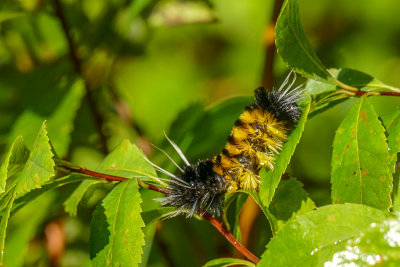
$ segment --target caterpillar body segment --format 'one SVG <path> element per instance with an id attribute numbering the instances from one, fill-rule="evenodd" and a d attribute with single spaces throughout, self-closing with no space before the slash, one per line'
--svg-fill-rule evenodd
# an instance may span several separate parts
<path id="1" fill-rule="evenodd" d="M 300 117 L 301 111 L 297 104 L 303 91 L 300 86 L 290 90 L 294 83 L 295 77 L 289 84 L 290 74 L 279 89 L 268 92 L 265 88 L 261 87 L 255 90 L 254 103 L 244 108 L 243 112 L 235 122 L 223 151 L 212 159 L 202 160 L 195 164 L 190 164 L 175 143 L 168 139 L 187 164 L 181 172 L 174 175 L 166 188 L 168 195 L 160 200 L 164 206 L 174 206 L 179 208 L 172 216 L 184 213 L 189 217 L 196 213 L 201 215 L 205 211 L 217 218 L 223 214 L 225 195 L 241 189 L 257 191 L 260 183 L 259 171 L 263 167 L 274 170 L 274 156 L 278 154 Z"/>

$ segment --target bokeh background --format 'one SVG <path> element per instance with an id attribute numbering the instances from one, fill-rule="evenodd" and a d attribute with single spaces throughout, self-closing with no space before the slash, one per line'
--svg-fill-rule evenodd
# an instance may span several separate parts
<path id="1" fill-rule="evenodd" d="M 63 158 L 94 169 L 104 156 L 125 138 L 136 144 L 158 164 L 174 171 L 163 155 L 149 144 L 156 144 L 172 152 L 165 142 L 164 131 L 174 138 L 192 161 L 211 156 L 222 148 L 234 120 L 246 104 L 250 103 L 253 90 L 261 85 L 279 87 L 289 70 L 273 48 L 273 26 L 281 1 L 253 0 L 249 1 L 227 0 L 192 1 L 116 0 L 101 1 L 91 0 L 1 0 L 0 5 L 0 151 L 2 155 L 17 134 L 23 134 L 28 146 L 33 144 L 35 135 L 24 135 L 37 125 L 36 121 L 51 116 L 78 77 L 85 80 L 99 118 L 95 119 L 88 101 L 85 97 L 76 115 L 70 145 Z M 396 0 L 378 0 L 360 1 L 328 0 L 322 1 L 300 0 L 300 8 L 305 32 L 321 60 L 329 68 L 351 68 L 365 72 L 390 85 L 400 87 L 400 2 Z M 19 234 L 30 240 L 22 250 L 27 255 L 8 266 L 49 266 L 90 266 L 88 249 L 90 214 L 109 188 L 95 187 L 89 190 L 79 208 L 78 217 L 70 217 L 63 211 L 62 203 L 76 186 L 72 185 L 16 214 L 10 224 L 10 245 Z M 145 231 L 155 234 L 153 246 L 149 243 L 144 250 L 150 255 L 148 266 L 185 266 L 189 263 L 198 266 L 216 257 L 237 255 L 223 238 L 207 223 L 191 219 L 176 218 L 162 222 Z M 318 206 L 330 203 L 330 171 L 331 147 L 335 131 L 351 105 L 351 99 L 309 120 L 302 138 L 287 172 L 301 181 Z M 248 202 L 241 220 L 243 241 L 257 255 L 261 255 L 271 235 L 267 223 L 254 204 Z M 371 98 L 379 115 L 387 114 L 399 107 L 398 100 L 387 97 Z M 24 235 L 18 229 L 29 223 L 25 220 L 36 206 L 52 210 L 38 219 L 37 226 Z M 74 49 L 79 61 L 80 74 L 76 68 L 61 20 L 55 11 L 56 3 L 61 4 Z M 53 238 L 62 241 L 61 249 L 55 253 L 45 249 Z M 151 193 L 143 191 L 144 206 L 153 207 Z M 105 137 L 106 146 L 102 145 L 101 136 Z M 11 259 L 15 254 L 6 251 Z"/>

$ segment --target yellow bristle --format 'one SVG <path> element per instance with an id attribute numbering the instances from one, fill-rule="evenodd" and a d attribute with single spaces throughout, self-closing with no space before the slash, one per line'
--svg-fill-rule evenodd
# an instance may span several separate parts
<path id="1" fill-rule="evenodd" d="M 245 139 L 247 139 L 248 135 L 248 133 L 245 128 L 239 127 L 234 127 L 231 134 L 233 137 L 235 141 L 239 142 Z"/>
<path id="2" fill-rule="evenodd" d="M 228 194 L 233 193 L 238 190 L 238 184 L 235 182 L 229 179 L 231 178 L 226 177 L 224 178 L 229 180 L 228 181 L 226 185 L 227 191 Z"/>
<path id="3" fill-rule="evenodd" d="M 243 141 L 237 144 L 237 146 L 238 150 L 242 151 L 242 153 L 250 154 L 254 153 L 254 149 L 253 149 L 251 144 L 246 140 L 243 140 Z"/>
<path id="4" fill-rule="evenodd" d="M 213 162 L 214 163 L 213 170 L 214 172 L 222 176 L 223 176 L 223 170 L 220 164 L 215 164 L 217 163 Z"/>
<path id="5" fill-rule="evenodd" d="M 240 116 L 239 119 L 246 124 L 251 124 L 255 122 L 255 118 L 252 111 L 245 110 Z"/>
<path id="6" fill-rule="evenodd" d="M 230 155 L 238 155 L 244 152 L 244 151 L 239 145 L 235 145 L 228 143 L 227 143 L 225 147 L 227 151 L 228 151 Z"/>
<path id="7" fill-rule="evenodd" d="M 269 113 L 265 113 L 260 109 L 256 109 L 253 114 L 255 118 L 256 122 L 256 123 L 263 124 L 265 123 L 266 117 Z"/>
<path id="8" fill-rule="evenodd" d="M 239 178 L 240 183 L 240 187 L 244 189 L 245 190 L 257 190 L 258 186 L 260 182 L 260 177 L 257 175 L 253 173 L 253 172 L 243 168 L 241 171 Z"/>
<path id="9" fill-rule="evenodd" d="M 277 124 L 273 125 L 267 125 L 266 129 L 269 134 L 282 139 L 285 140 L 287 139 L 286 133 L 286 129 L 283 125 Z"/>
<path id="10" fill-rule="evenodd" d="M 264 167 L 268 167 L 272 172 L 274 168 L 273 163 L 274 158 L 273 155 L 269 154 L 270 153 L 256 152 L 256 155 L 260 163 L 260 165 Z"/>
<path id="11" fill-rule="evenodd" d="M 234 163 L 235 159 L 229 157 L 223 154 L 221 156 L 221 167 L 226 170 L 226 169 L 230 169 L 234 168 L 236 164 Z"/>

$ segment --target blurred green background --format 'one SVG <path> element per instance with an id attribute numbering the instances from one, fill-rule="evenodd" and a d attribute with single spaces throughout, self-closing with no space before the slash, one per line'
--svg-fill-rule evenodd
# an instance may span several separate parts
<path id="1" fill-rule="evenodd" d="M 118 0 L 101 1 L 89 0 L 65 0 L 61 2 L 76 51 L 81 61 L 81 71 L 95 102 L 96 109 L 103 121 L 101 128 L 110 151 L 124 138 L 128 138 L 144 150 L 157 163 L 168 168 L 165 157 L 148 144 L 157 144 L 171 152 L 164 139 L 164 130 L 181 146 L 191 161 L 214 155 L 222 148 L 233 122 L 246 104 L 250 103 L 253 90 L 262 84 L 267 72 L 273 75 L 269 82 L 278 87 L 289 71 L 278 55 L 274 59 L 272 69 L 265 69 L 266 48 L 272 41 L 271 29 L 274 1 L 254 0 L 250 1 L 226 0 L 192 1 Z M 54 0 L 1 0 L 0 5 L 0 150 L 2 155 L 17 134 L 22 134 L 28 145 L 32 145 L 41 120 L 50 118 L 67 94 L 78 76 L 72 63 L 64 30 L 54 11 Z M 300 7 L 305 32 L 318 55 L 327 67 L 350 68 L 365 72 L 390 85 L 400 87 L 400 2 L 396 0 L 344 1 L 323 1 L 301 0 Z M 352 104 L 350 100 L 310 119 L 287 172 L 303 182 L 312 199 L 319 205 L 330 203 L 330 162 L 333 137 L 336 129 Z M 211 226 L 199 221 L 176 218 L 159 224 L 149 262 L 150 266 L 186 266 L 189 261 L 197 266 L 216 257 L 229 256 L 233 249 Z M 61 266 L 82 266 L 89 263 L 87 251 L 90 214 L 98 200 L 104 195 L 103 189 L 95 188 L 86 195 L 77 217 L 68 217 L 63 213 L 61 203 L 75 187 L 59 191 L 47 205 L 53 206 L 54 212 L 37 220 L 40 227 L 32 232 L 25 263 L 29 266 L 48 265 L 49 260 L 40 245 L 44 238 L 46 225 L 55 220 L 62 222 L 67 238 L 67 247 L 57 264 Z M 93 115 L 85 98 L 76 115 L 69 148 L 62 157 L 94 169 L 104 156 Z M 263 250 L 270 235 L 265 219 L 258 216 L 250 233 L 249 246 L 258 256 Z M 399 107 L 398 100 L 387 97 L 371 98 L 379 115 L 389 114 Z M 20 221 L 16 215 L 10 228 L 23 224 L 26 217 L 22 213 Z"/>

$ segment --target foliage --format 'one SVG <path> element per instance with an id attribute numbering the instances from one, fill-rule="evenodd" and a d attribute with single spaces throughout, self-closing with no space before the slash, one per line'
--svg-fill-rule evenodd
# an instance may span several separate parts
<path id="1" fill-rule="evenodd" d="M 162 135 L 163 129 L 177 143 L 191 162 L 214 155 L 221 150 L 234 121 L 252 99 L 243 97 L 220 100 L 220 95 L 249 93 L 258 83 L 263 49 L 261 38 L 265 23 L 265 10 L 273 10 L 263 0 L 232 4 L 231 10 L 220 1 L 60 1 L 33 1 L 5 1 L 0 4 L 0 102 L 4 116 L 0 120 L 2 163 L 0 167 L 0 259 L 7 266 L 147 266 L 202 264 L 206 266 L 334 266 L 398 265 L 400 261 L 400 191 L 398 157 L 400 150 L 400 112 L 392 106 L 398 105 L 399 89 L 361 71 L 345 68 L 327 69 L 323 62 L 330 57 L 313 50 L 301 21 L 298 0 L 286 0 L 283 4 L 276 25 L 276 47 L 282 61 L 275 62 L 277 71 L 286 65 L 306 78 L 301 119 L 276 158 L 274 171 L 261 170 L 262 181 L 259 192 L 238 191 L 226 196 L 223 226 L 261 259 L 258 263 L 239 258 L 203 217 L 196 215 L 193 219 L 169 218 L 176 208 L 162 207 L 156 200 L 163 193 L 150 191 L 152 185 L 165 183 L 148 159 L 171 172 L 177 171 L 168 154 L 180 165 L 180 159 Z M 250 229 L 242 228 L 241 220 L 252 201 L 262 213 Z M 332 136 L 325 144 L 333 145 L 333 152 L 326 145 L 316 150 L 319 138 Z M 64 236 L 58 238 L 51 226 L 55 221 Z M 198 100 L 208 95 L 213 104 L 208 107 Z M 86 175 L 87 168 L 106 176 Z M 108 177 L 124 177 L 123 181 L 107 181 Z M 63 244 L 59 249 L 52 245 L 55 238 Z M 324 115 L 338 113 L 333 121 Z M 319 162 L 330 153 L 324 167 Z M 258 32 L 258 37 L 248 36 L 248 32 Z M 317 176 L 320 168 L 326 176 Z M 248 235 L 251 229 L 257 236 Z"/>

